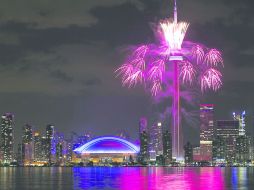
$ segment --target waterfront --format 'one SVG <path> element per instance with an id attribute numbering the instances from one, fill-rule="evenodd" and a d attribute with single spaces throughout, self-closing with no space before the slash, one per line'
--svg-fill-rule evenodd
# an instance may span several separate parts
<path id="1" fill-rule="evenodd" d="M 30 189 L 38 189 L 42 190 L 57 189 L 67 190 L 74 189 L 105 189 L 109 190 L 120 189 L 127 190 L 131 189 L 144 190 L 146 189 L 153 190 L 159 189 L 160 190 L 172 189 L 177 190 L 181 189 L 188 190 L 210 190 L 243 189 L 253 189 L 254 185 L 254 168 L 250 167 L 246 168 L 242 167 L 234 168 L 204 167 L 200 168 L 196 167 L 186 167 L 182 168 L 178 167 L 76 167 L 72 168 L 60 167 L 23 167 L 0 167 L 0 190 L 11 189 L 27 190 Z"/>

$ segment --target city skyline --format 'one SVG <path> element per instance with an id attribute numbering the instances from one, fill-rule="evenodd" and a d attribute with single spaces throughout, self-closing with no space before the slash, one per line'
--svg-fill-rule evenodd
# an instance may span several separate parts
<path id="1" fill-rule="evenodd" d="M 128 164 L 133 165 L 138 164 L 143 165 L 170 165 L 181 164 L 200 166 L 212 165 L 217 166 L 222 164 L 230 166 L 241 164 L 243 165 L 250 164 L 253 158 L 253 139 L 245 129 L 246 111 L 239 112 L 240 114 L 233 113 L 231 118 L 226 118 L 222 120 L 214 120 L 214 104 L 200 104 L 200 143 L 196 144 L 186 139 L 185 145 L 183 146 L 185 163 L 176 159 L 173 155 L 172 134 L 169 130 L 165 122 L 149 123 L 147 118 L 141 117 L 137 128 L 139 139 L 133 139 L 127 134 L 123 132 L 116 134 L 98 136 L 91 134 L 73 133 L 71 138 L 57 129 L 54 125 L 50 124 L 46 125 L 44 133 L 40 133 L 32 126 L 28 124 L 23 126 L 22 141 L 17 143 L 17 137 L 13 136 L 15 117 L 13 114 L 7 113 L 1 116 L 1 139 L 0 164 L 16 164 L 22 166 L 73 166 L 79 164 L 91 165 L 104 164 Z M 17 144 L 17 149 L 13 146 Z"/>
<path id="2" fill-rule="evenodd" d="M 18 142 L 22 142 L 23 136 L 23 132 L 24 128 L 28 126 L 32 128 L 34 133 L 43 134 L 45 137 L 46 135 L 45 127 L 52 125 L 52 126 L 57 127 L 57 131 L 65 134 L 65 138 L 69 139 L 74 134 L 85 134 L 83 135 L 90 134 L 94 136 L 94 137 L 98 136 L 111 135 L 117 136 L 126 135 L 133 141 L 137 140 L 139 137 L 138 133 L 139 129 L 139 121 L 132 121 L 136 123 L 134 135 L 127 129 L 116 129 L 111 132 L 103 133 L 95 131 L 90 130 L 90 131 L 84 128 L 80 131 L 74 130 L 69 131 L 65 131 L 61 130 L 61 127 L 55 126 L 54 122 L 46 123 L 42 126 L 43 128 L 30 124 L 32 123 L 26 122 L 20 126 L 16 126 L 15 122 L 17 117 L 12 113 L 7 112 L 2 115 L 12 115 L 13 119 L 13 123 L 12 127 L 15 138 L 14 145 L 15 151 L 17 150 Z M 201 110 L 201 106 L 208 106 L 208 109 L 210 109 L 209 106 L 212 107 L 213 112 L 213 116 L 212 116 L 214 121 L 223 120 L 236 120 L 240 122 L 240 123 L 244 122 L 244 127 L 245 133 L 246 131 L 251 138 L 252 136 L 252 131 L 249 127 L 253 126 L 250 124 L 248 128 L 248 123 L 250 123 L 250 120 L 254 122 L 249 114 L 244 110 L 239 110 L 227 113 L 228 117 L 214 117 L 217 115 L 215 109 L 216 111 L 216 105 L 212 104 L 200 104 L 197 111 Z M 202 119 L 199 119 L 200 115 L 197 114 L 196 119 L 196 126 L 192 128 L 196 133 L 197 139 L 193 140 L 187 136 L 183 137 L 185 138 L 184 143 L 188 142 L 192 142 L 194 145 L 198 145 L 200 143 L 200 139 L 202 139 L 202 133 L 200 132 L 202 127 Z M 140 117 L 146 120 L 146 126 L 150 129 L 157 125 L 163 125 L 163 130 L 167 130 L 171 133 L 171 129 L 166 127 L 167 123 L 167 120 L 163 121 L 158 117 L 155 119 L 157 115 L 153 115 L 150 119 L 148 116 Z M 235 113 L 239 113 L 244 114 L 244 120 L 238 119 L 235 118 Z M 216 123 L 211 125 L 216 127 Z"/>
<path id="3" fill-rule="evenodd" d="M 56 132 L 58 135 L 62 135 L 62 138 L 69 140 L 78 135 L 83 136 L 88 136 L 89 139 L 107 135 L 112 136 L 117 136 L 128 139 L 133 142 L 141 143 L 139 132 L 146 131 L 147 134 L 151 133 L 153 139 L 153 149 L 148 142 L 147 147 L 147 155 L 151 150 L 157 153 L 157 149 L 160 153 L 162 150 L 162 145 L 159 140 L 163 138 L 163 133 L 169 131 L 167 132 L 171 133 L 167 126 L 167 123 L 159 119 L 155 121 L 154 118 L 141 117 L 136 123 L 136 135 L 132 136 L 129 134 L 127 130 L 117 130 L 117 132 L 110 132 L 106 134 L 98 135 L 89 131 L 84 130 L 80 132 L 74 131 L 67 133 L 65 133 L 59 128 L 53 124 L 46 124 L 42 130 L 38 130 L 36 126 L 27 123 L 22 126 L 22 132 L 16 135 L 12 135 L 11 144 L 14 144 L 14 152 L 16 153 L 19 147 L 18 147 L 20 143 L 27 143 L 31 142 L 34 137 L 39 136 L 47 138 L 52 138 L 49 136 Z M 229 121 L 233 122 L 238 123 L 238 132 L 240 136 L 247 134 L 249 138 L 251 135 L 247 129 L 245 124 L 249 114 L 244 111 L 238 111 L 241 115 L 234 112 L 230 115 L 230 117 L 218 119 L 214 117 L 215 113 L 215 105 L 211 104 L 200 104 L 199 111 L 200 109 L 199 128 L 199 136 L 197 141 L 191 141 L 188 137 L 185 137 L 184 143 L 190 142 L 194 145 L 201 145 L 202 148 L 203 141 L 205 146 L 208 141 L 212 142 L 215 133 L 213 129 L 219 126 L 218 121 Z M 11 113 L 6 113 L 2 115 L 2 127 L 7 123 L 7 128 L 2 128 L 2 135 L 5 134 L 4 130 L 8 130 L 10 125 L 10 133 L 14 133 L 16 127 L 15 124 L 15 115 Z M 0 137 L 2 143 L 5 138 L 9 139 L 9 135 Z M 209 151 L 205 148 L 203 152 L 208 153 Z M 54 132 L 49 132 L 51 127 Z M 136 141 L 139 140 L 140 142 Z"/>

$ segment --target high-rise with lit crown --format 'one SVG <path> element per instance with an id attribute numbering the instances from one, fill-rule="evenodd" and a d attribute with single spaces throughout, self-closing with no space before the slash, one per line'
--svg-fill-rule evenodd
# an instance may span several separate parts
<path id="1" fill-rule="evenodd" d="M 244 134 L 245 136 L 245 116 L 246 112 L 244 111 L 241 113 L 239 113 L 233 112 L 233 119 L 239 122 L 239 135 L 243 136 Z"/>
<path id="2" fill-rule="evenodd" d="M 1 119 L 1 149 L 3 158 L 3 163 L 7 163 L 8 164 L 13 161 L 14 147 L 14 137 L 13 133 L 14 119 L 14 115 L 10 113 L 7 113 L 3 115 Z"/>
<path id="3" fill-rule="evenodd" d="M 207 161 L 211 161 L 212 159 L 212 143 L 214 136 L 214 105 L 212 104 L 201 104 L 200 107 L 200 155 L 202 160 Z"/>
<path id="4" fill-rule="evenodd" d="M 39 133 L 37 132 L 35 132 L 34 135 L 34 161 L 38 162 L 41 161 L 42 161 L 42 152 L 43 152 L 42 148 L 41 137 Z"/>

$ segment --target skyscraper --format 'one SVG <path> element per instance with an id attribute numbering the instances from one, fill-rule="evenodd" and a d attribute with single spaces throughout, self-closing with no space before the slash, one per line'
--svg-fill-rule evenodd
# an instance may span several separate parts
<path id="1" fill-rule="evenodd" d="M 14 141 L 13 129 L 14 123 L 14 115 L 10 113 L 7 113 L 3 115 L 1 119 L 1 148 L 3 159 L 3 163 L 7 163 L 8 164 L 13 161 Z"/>
<path id="2" fill-rule="evenodd" d="M 193 147 L 193 161 L 198 162 L 202 161 L 200 149 L 200 146 L 196 146 L 198 147 Z"/>
<path id="3" fill-rule="evenodd" d="M 216 136 L 213 141 L 213 150 L 212 154 L 213 162 L 214 164 L 218 164 L 225 163 L 226 159 L 226 144 L 225 139 L 221 136 Z"/>
<path id="4" fill-rule="evenodd" d="M 245 163 L 249 161 L 250 159 L 250 138 L 245 135 L 239 135 L 236 139 L 236 159 L 237 163 Z"/>
<path id="5" fill-rule="evenodd" d="M 163 155 L 165 159 L 165 164 L 169 164 L 172 160 L 172 140 L 171 133 L 167 130 L 163 132 Z"/>
<path id="6" fill-rule="evenodd" d="M 56 134 L 55 132 L 55 138 L 56 152 L 56 156 L 55 154 L 56 159 L 56 163 L 59 165 L 61 165 L 65 163 L 64 155 L 66 158 L 67 149 L 67 145 L 64 139 L 64 135 L 61 133 L 57 132 Z"/>
<path id="7" fill-rule="evenodd" d="M 33 139 L 33 135 L 32 126 L 31 126 L 27 124 L 23 127 L 22 145 L 22 160 L 24 165 L 31 165 L 34 160 L 34 150 Z"/>
<path id="8" fill-rule="evenodd" d="M 58 164 L 62 164 L 63 160 L 63 142 L 58 142 L 56 145 L 56 163 Z"/>
<path id="9" fill-rule="evenodd" d="M 212 161 L 212 143 L 214 136 L 214 105 L 212 104 L 201 104 L 200 107 L 200 148 L 200 152 L 201 160 L 206 161 Z"/>
<path id="10" fill-rule="evenodd" d="M 51 162 L 55 161 L 55 157 L 56 149 L 55 151 L 56 145 L 55 147 L 54 137 L 55 133 L 54 126 L 52 125 L 47 125 L 46 128 L 46 134 L 47 148 L 46 153 L 47 157 L 47 161 L 50 163 L 53 163 Z"/>
<path id="11" fill-rule="evenodd" d="M 143 117 L 143 118 L 140 119 L 139 124 L 139 130 L 140 146 L 140 161 L 143 162 L 147 162 L 149 158 L 149 136 L 147 124 L 147 119 Z"/>
<path id="12" fill-rule="evenodd" d="M 73 148 L 73 144 L 72 140 L 68 140 L 66 141 L 67 143 L 67 148 L 66 159 L 67 163 L 71 163 L 72 161 Z"/>
<path id="13" fill-rule="evenodd" d="M 43 151 L 42 148 L 41 137 L 39 133 L 37 132 L 35 132 L 34 135 L 34 161 L 37 162 L 43 161 L 42 156 Z"/>
<path id="14" fill-rule="evenodd" d="M 22 143 L 20 143 L 18 144 L 17 155 L 17 161 L 19 165 L 23 165 L 23 160 L 22 156 L 23 158 L 22 153 Z"/>
<path id="15" fill-rule="evenodd" d="M 239 122 L 239 135 L 245 135 L 245 116 L 246 112 L 244 111 L 241 113 L 237 113 L 233 112 L 233 119 Z"/>
<path id="16" fill-rule="evenodd" d="M 187 142 L 187 143 L 184 147 L 185 154 L 184 155 L 185 160 L 185 164 L 191 164 L 193 161 L 193 148 L 191 144 L 189 143 L 191 142 Z"/>
<path id="17" fill-rule="evenodd" d="M 221 120 L 217 121 L 216 135 L 224 140 L 225 144 L 225 158 L 228 163 L 233 163 L 236 159 L 236 149 L 235 151 L 236 145 L 236 140 L 239 136 L 239 122 L 235 120 Z"/>
<path id="18" fill-rule="evenodd" d="M 23 143 L 28 143 L 32 142 L 33 138 L 33 133 L 32 126 L 31 126 L 28 124 L 26 124 L 23 128 L 23 134 L 22 139 Z"/>
<path id="19" fill-rule="evenodd" d="M 40 161 L 47 162 L 48 164 L 49 160 L 49 148 L 48 141 L 47 137 L 43 136 L 40 138 L 41 144 L 41 150 Z"/>
<path id="20" fill-rule="evenodd" d="M 158 156 L 163 154 L 163 145 L 162 128 L 162 124 L 163 123 L 159 122 L 157 124 L 152 126 L 150 130 L 150 151 L 154 151 L 157 157 Z"/>

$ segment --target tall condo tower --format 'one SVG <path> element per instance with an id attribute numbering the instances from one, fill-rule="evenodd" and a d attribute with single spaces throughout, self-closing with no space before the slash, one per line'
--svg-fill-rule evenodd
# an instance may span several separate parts
<path id="1" fill-rule="evenodd" d="M 14 136 L 13 132 L 14 120 L 14 115 L 10 113 L 5 113 L 1 118 L 1 149 L 3 157 L 3 163 L 9 164 L 9 163 L 13 161 L 13 157 L 14 151 L 13 153 L 14 143 Z"/>

